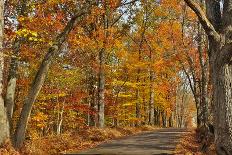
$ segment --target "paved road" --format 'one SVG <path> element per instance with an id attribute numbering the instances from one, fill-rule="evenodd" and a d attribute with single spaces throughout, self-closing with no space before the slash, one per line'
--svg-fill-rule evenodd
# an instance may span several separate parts
<path id="1" fill-rule="evenodd" d="M 174 154 L 174 151 L 179 139 L 183 134 L 187 132 L 186 130 L 182 129 L 166 128 L 168 129 L 159 129 L 155 131 L 151 132 L 148 132 L 116 140 L 113 140 L 107 143 L 102 144 L 92 149 L 84 151 L 80 153 L 74 153 L 72 154 L 95 155 L 157 155 L 157 154 L 161 155 L 165 155 Z"/>

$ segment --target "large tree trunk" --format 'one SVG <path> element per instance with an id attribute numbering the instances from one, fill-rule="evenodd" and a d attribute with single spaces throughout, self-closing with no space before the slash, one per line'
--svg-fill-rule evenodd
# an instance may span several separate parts
<path id="1" fill-rule="evenodd" d="M 26 130 L 31 111 L 33 103 L 35 102 L 36 98 L 37 97 L 44 82 L 50 66 L 51 62 L 53 58 L 60 50 L 62 45 L 70 32 L 78 22 L 82 19 L 83 15 L 85 15 L 89 12 L 90 8 L 91 5 L 88 4 L 79 9 L 81 10 L 75 14 L 71 19 L 66 26 L 64 30 L 56 39 L 53 45 L 49 48 L 48 52 L 45 56 L 35 77 L 33 81 L 27 97 L 26 97 L 17 125 L 15 133 L 14 146 L 19 149 L 22 145 L 25 138 Z"/>
<path id="2" fill-rule="evenodd" d="M 0 0 L 0 144 L 2 144 L 8 137 L 9 139 L 9 124 L 5 107 L 4 105 L 4 101 L 2 96 L 3 90 L 3 78 L 4 60 L 3 48 L 4 24 L 4 0 Z"/>
<path id="3" fill-rule="evenodd" d="M 231 155 L 232 153 L 232 101 L 232 65 L 230 64 L 225 64 L 219 68 L 217 63 L 214 64 L 214 68 L 216 68 L 213 75 L 214 82 L 213 83 L 213 97 L 214 113 L 215 111 L 214 118 L 214 123 L 216 131 L 215 134 L 215 138 L 217 150 L 218 154 L 227 155 Z"/>
<path id="4" fill-rule="evenodd" d="M 232 0 L 224 0 L 220 5 L 220 1 L 206 1 L 207 15 L 204 12 L 199 5 L 191 0 L 185 0 L 185 1 L 197 15 L 205 31 L 209 38 L 209 43 L 210 49 L 209 54 L 211 74 L 213 97 L 214 121 L 216 150 L 218 155 L 232 155 L 232 62 L 231 64 L 232 53 Z M 221 13 L 221 4 L 223 5 L 223 10 Z"/>

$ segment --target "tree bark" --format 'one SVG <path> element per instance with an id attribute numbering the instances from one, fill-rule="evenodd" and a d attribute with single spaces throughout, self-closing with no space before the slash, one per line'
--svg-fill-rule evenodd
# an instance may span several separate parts
<path id="1" fill-rule="evenodd" d="M 217 66 L 217 72 L 214 72 L 213 77 L 213 88 L 214 94 L 213 92 L 214 112 L 215 112 L 214 117 L 214 125 L 216 130 L 215 135 L 216 133 L 215 138 L 217 150 L 218 154 L 227 155 L 228 155 L 232 154 L 232 141 L 231 137 L 232 133 L 232 77 L 232 65 L 230 64 L 226 64 L 219 68 L 218 69 L 217 64 L 214 64 L 216 69 Z"/>
<path id="2" fill-rule="evenodd" d="M 154 73 L 151 69 L 150 74 L 150 94 L 149 109 L 149 123 L 150 125 L 154 125 L 154 99 L 155 95 L 154 88 Z"/>
<path id="3" fill-rule="evenodd" d="M 135 124 L 135 126 L 140 126 L 140 121 L 141 115 L 140 110 L 141 106 L 140 99 L 140 94 L 139 85 L 138 88 L 136 90 L 136 118 L 138 119 Z M 137 76 L 137 80 L 138 86 L 140 81 L 139 75 L 140 73 L 140 69 L 138 69 L 137 74 L 138 74 Z"/>
<path id="4" fill-rule="evenodd" d="M 208 122 L 208 112 L 207 91 L 207 61 L 206 59 L 204 63 L 203 50 L 203 31 L 200 24 L 199 23 L 198 34 L 198 49 L 201 71 L 201 83 L 200 100 L 201 98 L 200 106 L 202 110 L 201 113 L 202 120 L 202 124 L 205 126 L 207 126 Z"/>
<path id="5" fill-rule="evenodd" d="M 45 56 L 32 83 L 31 87 L 27 96 L 24 103 L 17 125 L 14 138 L 14 144 L 15 148 L 20 148 L 22 145 L 25 138 L 26 131 L 28 122 L 30 115 L 33 103 L 35 102 L 36 98 L 37 97 L 44 82 L 50 66 L 51 62 L 54 57 L 60 50 L 62 45 L 68 36 L 68 35 L 74 27 L 81 19 L 84 15 L 88 14 L 91 5 L 88 3 L 89 4 L 84 4 L 82 8 L 75 14 L 67 24 L 65 28 L 62 33 L 58 36 L 53 44 L 49 49 L 48 52 Z"/>
<path id="6" fill-rule="evenodd" d="M 155 96 L 155 92 L 154 88 L 155 90 L 154 86 L 155 87 L 154 83 L 155 79 L 155 74 L 152 68 L 152 65 L 151 65 L 153 62 L 153 56 L 151 47 L 148 43 L 146 39 L 146 43 L 147 42 L 149 48 L 150 54 L 150 63 L 151 63 L 149 67 L 150 71 L 150 94 L 149 109 L 149 123 L 150 125 L 154 125 L 154 120 L 155 122 L 154 116 L 155 110 L 154 106 Z"/>
<path id="7" fill-rule="evenodd" d="M 58 113 L 59 117 L 58 115 L 57 126 L 57 135 L 60 135 L 61 133 L 62 126 L 63 120 L 63 116 L 65 105 L 65 101 L 63 101 L 62 103 L 62 107 L 61 110 L 59 106 L 59 110 Z"/>
<path id="8" fill-rule="evenodd" d="M 89 89 L 90 94 L 89 92 L 90 100 L 89 98 L 90 102 L 89 100 L 90 104 L 90 109 L 91 113 L 89 115 L 89 126 L 95 126 L 96 124 L 95 116 L 96 117 L 94 113 L 94 111 L 95 113 L 97 109 L 96 108 L 96 97 L 95 82 L 96 82 L 94 73 L 92 72 L 94 71 L 91 71 L 89 80 L 90 82 L 90 89 L 89 87 L 90 91 Z"/>
<path id="9" fill-rule="evenodd" d="M 17 39 L 14 44 L 13 51 L 14 55 L 12 56 L 10 66 L 8 78 L 8 82 L 6 94 L 5 100 L 7 109 L 8 116 L 9 122 L 13 115 L 14 104 L 15 94 L 17 78 L 18 59 L 18 55 L 20 47 L 20 41 Z"/>
<path id="10" fill-rule="evenodd" d="M 104 102 L 104 98 L 105 82 L 105 74 L 104 70 L 105 60 L 105 50 L 104 48 L 100 50 L 99 55 L 100 64 L 99 75 L 99 80 L 98 85 L 99 83 L 98 90 L 98 115 L 99 113 L 98 122 L 99 124 L 97 125 L 101 128 L 104 128 L 104 106 L 105 106 Z"/>
<path id="11" fill-rule="evenodd" d="M 0 145 L 10 136 L 9 133 L 9 123 L 8 121 L 6 109 L 4 105 L 4 100 L 2 96 L 3 90 L 3 78 L 4 60 L 3 47 L 4 29 L 4 0 L 0 0 Z"/>

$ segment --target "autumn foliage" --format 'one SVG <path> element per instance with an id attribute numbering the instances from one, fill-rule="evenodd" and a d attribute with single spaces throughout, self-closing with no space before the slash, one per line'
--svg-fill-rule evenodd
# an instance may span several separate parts
<path id="1" fill-rule="evenodd" d="M 127 129 L 131 127 L 149 125 L 163 127 L 187 127 L 195 125 L 196 110 L 194 102 L 183 67 L 184 66 L 187 73 L 189 67 L 187 55 L 193 59 L 197 77 L 200 77 L 198 56 L 194 38 L 194 31 L 196 31 L 196 17 L 187 9 L 184 3 L 178 0 L 164 0 L 160 1 L 146 0 L 135 2 L 116 0 L 106 0 L 92 5 L 90 11 L 79 19 L 50 63 L 49 70 L 33 105 L 26 131 L 26 141 L 23 147 L 24 153 L 33 154 L 55 154 L 63 151 L 78 150 L 94 146 L 100 141 L 116 138 L 134 133 L 134 129 Z M 10 64 L 15 57 L 18 66 L 15 70 L 17 75 L 17 81 L 14 93 L 15 93 L 11 131 L 15 131 L 26 98 L 39 68 L 47 55 L 48 49 L 53 49 L 58 41 L 57 36 L 62 33 L 67 24 L 74 15 L 76 11 L 84 5 L 84 1 L 78 0 L 64 0 L 28 1 L 23 13 L 19 13 L 20 9 L 19 4 L 23 6 L 24 0 L 14 0 L 6 3 L 5 40 L 5 51 L 6 77 L 11 75 Z M 20 38 L 18 53 L 15 53 L 14 43 L 17 38 Z M 94 127 L 102 127 L 101 123 L 108 128 L 100 129 Z M 185 18 L 188 23 L 183 25 Z M 6 87 L 8 81 L 4 80 Z M 5 88 L 4 94 L 8 94 Z"/>

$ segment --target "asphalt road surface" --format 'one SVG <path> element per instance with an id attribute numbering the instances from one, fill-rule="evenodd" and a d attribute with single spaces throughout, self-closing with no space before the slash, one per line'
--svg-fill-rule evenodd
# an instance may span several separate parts
<path id="1" fill-rule="evenodd" d="M 167 129 L 159 129 L 151 132 L 147 132 L 132 136 L 126 137 L 108 142 L 100 145 L 95 148 L 83 151 L 84 152 L 74 153 L 71 154 L 75 155 L 73 154 L 80 155 L 169 155 L 174 154 L 174 152 L 175 148 L 178 143 L 179 139 L 183 136 L 184 133 L 188 132 L 187 130 L 183 129 L 169 128 L 165 128 Z"/>

